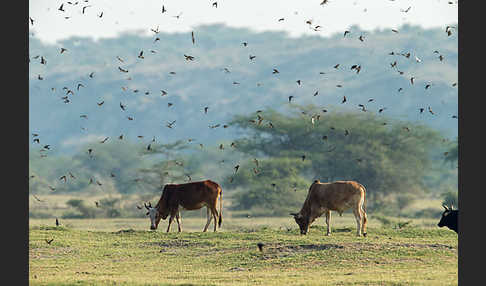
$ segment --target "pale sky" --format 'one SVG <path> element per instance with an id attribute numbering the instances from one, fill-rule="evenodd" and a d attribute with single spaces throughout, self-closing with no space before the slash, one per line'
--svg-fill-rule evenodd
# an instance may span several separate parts
<path id="1" fill-rule="evenodd" d="M 32 26 L 29 21 L 30 32 L 46 43 L 54 43 L 72 36 L 89 36 L 95 38 L 116 37 L 120 32 L 135 31 L 142 31 L 148 34 L 154 34 L 149 30 L 158 28 L 162 32 L 185 32 L 193 30 L 199 25 L 206 24 L 222 23 L 232 27 L 249 28 L 255 31 L 288 31 L 290 36 L 300 36 L 304 34 L 328 36 L 334 33 L 341 33 L 353 25 L 358 25 L 361 29 L 372 30 L 376 28 L 397 28 L 406 23 L 427 28 L 444 28 L 450 24 L 458 24 L 458 5 L 456 0 L 425 0 L 421 1 L 399 0 L 329 0 L 327 4 L 321 5 L 322 0 L 268 0 L 154 0 L 74 0 L 68 1 L 46 0 L 30 0 L 29 5 L 29 16 L 35 21 Z M 312 27 L 305 23 L 308 20 L 312 20 Z M 311 30 L 317 25 L 321 26 L 317 31 Z M 57 10 L 63 4 L 64 12 Z M 217 2 L 217 8 L 212 6 L 212 2 Z M 167 11 L 162 14 L 162 4 Z M 84 6 L 91 6 L 86 8 L 83 15 L 82 11 Z M 102 17 L 97 17 L 102 13 Z"/>

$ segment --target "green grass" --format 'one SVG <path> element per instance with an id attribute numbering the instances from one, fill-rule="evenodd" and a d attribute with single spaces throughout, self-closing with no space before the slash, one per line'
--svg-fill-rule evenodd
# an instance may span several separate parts
<path id="1" fill-rule="evenodd" d="M 285 285 L 457 285 L 458 264 L 457 247 L 457 234 L 449 230 L 422 225 L 418 221 L 402 229 L 381 226 L 379 222 L 370 219 L 367 238 L 356 238 L 353 216 L 333 217 L 333 234 L 327 238 L 323 218 L 317 221 L 306 236 L 299 235 L 297 226 L 291 218 L 269 218 L 247 219 L 225 218 L 221 231 L 202 233 L 204 218 L 183 218 L 183 233 L 177 233 L 177 224 L 173 225 L 171 234 L 165 233 L 167 222 L 163 221 L 156 232 L 148 231 L 149 219 L 117 219 L 77 220 L 61 221 L 62 226 L 56 228 L 52 220 L 31 220 L 29 234 L 29 285 Z M 263 253 L 258 250 L 257 242 L 264 243 Z M 49 246 L 44 239 L 54 239 Z"/>

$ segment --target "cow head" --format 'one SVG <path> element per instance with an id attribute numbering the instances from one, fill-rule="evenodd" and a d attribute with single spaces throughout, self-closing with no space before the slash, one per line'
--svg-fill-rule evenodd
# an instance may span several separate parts
<path id="1" fill-rule="evenodd" d="M 289 215 L 292 215 L 299 226 L 301 234 L 305 235 L 308 231 L 309 225 L 309 219 L 308 217 L 304 217 L 301 213 L 292 213 Z"/>
<path id="2" fill-rule="evenodd" d="M 452 210 L 453 206 L 451 204 L 451 208 L 449 208 L 443 204 L 444 209 L 445 209 L 440 220 L 438 224 L 439 228 L 445 226 L 456 231 L 457 233 L 457 210 Z"/>
<path id="3" fill-rule="evenodd" d="M 151 224 L 150 227 L 151 230 L 156 230 L 160 221 L 161 217 L 158 208 L 156 208 L 152 207 L 150 201 L 148 206 L 144 203 L 145 208 L 149 211 L 145 214 L 148 216 L 149 216 Z"/>

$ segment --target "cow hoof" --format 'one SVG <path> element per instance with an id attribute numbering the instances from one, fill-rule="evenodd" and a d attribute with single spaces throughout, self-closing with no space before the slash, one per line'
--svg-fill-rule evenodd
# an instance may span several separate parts
<path id="1" fill-rule="evenodd" d="M 363 236 L 366 237 L 367 235 L 367 233 L 363 233 Z"/>

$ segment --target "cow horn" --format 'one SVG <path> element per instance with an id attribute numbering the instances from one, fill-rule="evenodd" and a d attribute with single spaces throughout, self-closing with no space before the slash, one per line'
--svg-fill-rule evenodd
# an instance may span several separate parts
<path id="1" fill-rule="evenodd" d="M 149 209 L 149 205 L 148 207 L 144 201 L 144 206 L 145 206 L 148 211 Z"/>
<path id="2" fill-rule="evenodd" d="M 294 216 L 298 215 L 298 213 L 290 213 L 290 215 Z"/>
<path id="3" fill-rule="evenodd" d="M 442 206 L 443 206 L 445 210 L 449 210 L 445 204 L 442 204 Z"/>
<path id="4" fill-rule="evenodd" d="M 451 210 L 453 210 L 453 204 L 451 203 L 450 211 Z"/>

